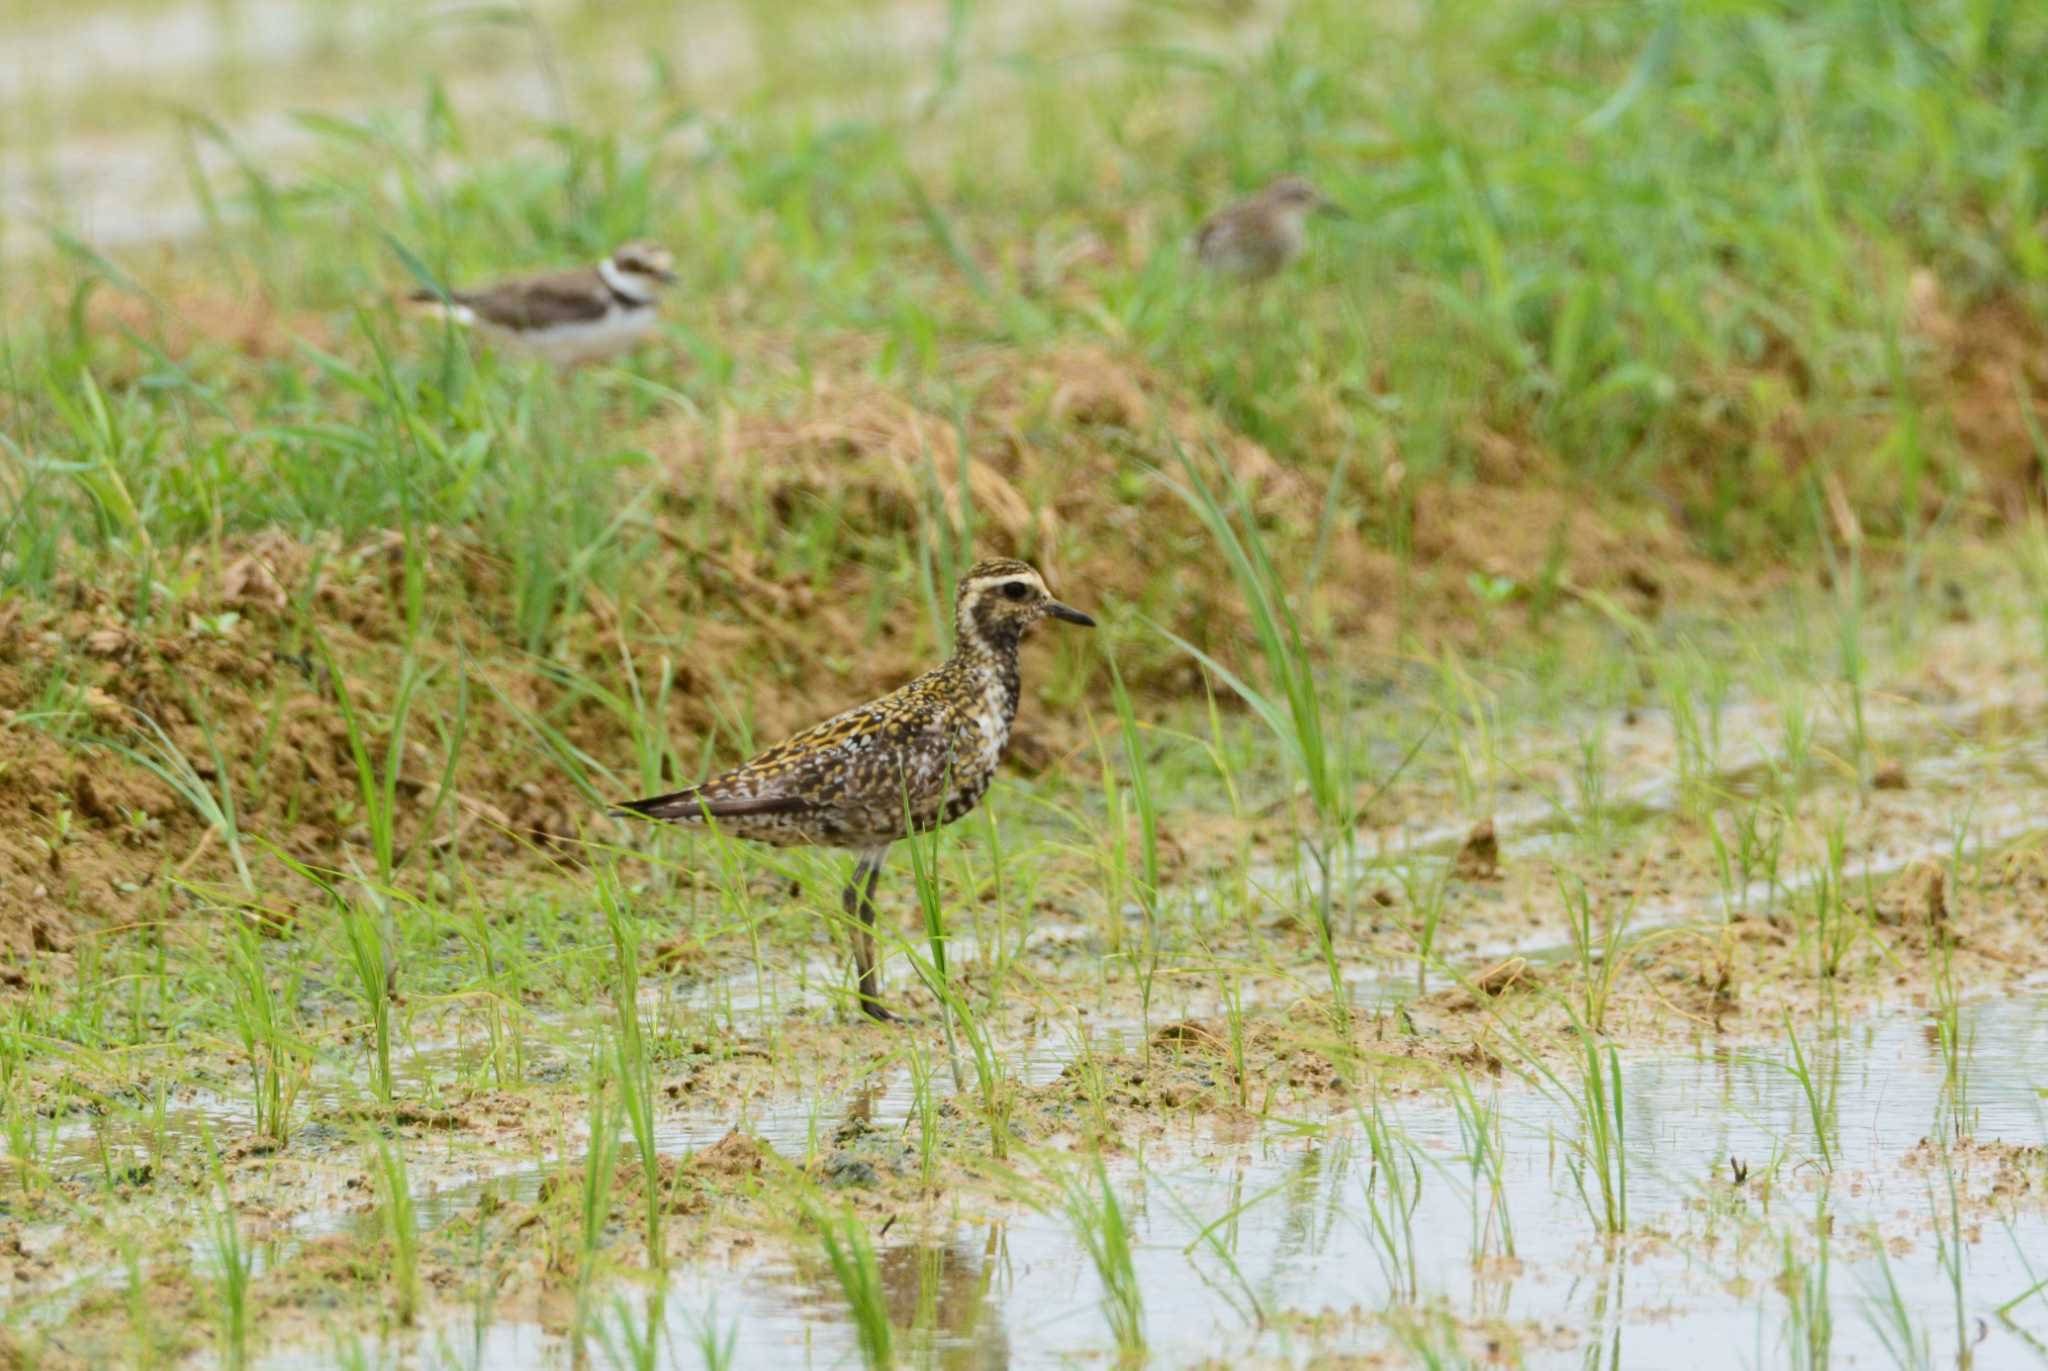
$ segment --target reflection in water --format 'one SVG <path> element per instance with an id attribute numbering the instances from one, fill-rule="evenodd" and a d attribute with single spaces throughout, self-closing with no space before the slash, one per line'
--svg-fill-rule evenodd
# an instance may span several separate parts
<path id="1" fill-rule="evenodd" d="M 1619 1243 L 1609 1247 L 1604 1260 L 1592 1277 L 1594 1288 L 1584 1354 L 1585 1371 L 1622 1371 L 1622 1341 L 1626 1310 L 1626 1263 L 1622 1258 Z"/>
<path id="2" fill-rule="evenodd" d="M 1004 1320 L 1005 1224 L 992 1222 L 962 1227 L 948 1242 L 904 1242 L 879 1248 L 877 1257 L 891 1325 L 897 1330 L 901 1360 L 908 1366 L 936 1371 L 1007 1371 L 1013 1362 Z M 844 1318 L 846 1301 L 835 1273 L 822 1261 L 805 1261 L 787 1275 L 796 1287 L 792 1301 L 812 1317 L 827 1321 Z"/>

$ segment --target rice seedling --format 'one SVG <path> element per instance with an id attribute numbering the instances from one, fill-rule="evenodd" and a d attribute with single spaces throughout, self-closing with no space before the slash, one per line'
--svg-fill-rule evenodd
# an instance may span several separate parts
<path id="1" fill-rule="evenodd" d="M 1811 1229 L 1816 1250 L 1810 1259 L 1801 1255 L 1791 1233 L 1781 1238 L 1781 1266 L 1776 1285 L 1788 1303 L 1786 1332 L 1788 1364 L 1803 1371 L 1824 1371 L 1831 1363 L 1834 1332 L 1834 1314 L 1830 1296 L 1831 1247 L 1833 1219 L 1828 1209 L 1828 1191 L 1824 1186 L 1816 1200 L 1815 1216 Z"/>
<path id="2" fill-rule="evenodd" d="M 613 1319 L 601 1337 L 608 1359 L 618 1371 L 653 1371 L 665 1364 L 662 1357 L 666 1302 L 666 1286 L 658 1285 L 650 1292 L 637 1311 L 625 1299 L 614 1299 L 612 1307 Z"/>
<path id="3" fill-rule="evenodd" d="M 1139 835 L 1140 866 L 1135 891 L 1144 931 L 1142 944 L 1134 960 L 1140 991 L 1141 1032 L 1150 1044 L 1153 991 L 1161 955 L 1159 930 L 1161 889 L 1158 809 L 1133 707 L 1121 673 L 1111 657 L 1112 692 Z M 1111 831 L 1119 838 L 1114 847 L 1121 852 L 1122 817 L 1116 814 Z"/>
<path id="4" fill-rule="evenodd" d="M 639 933 L 623 909 L 615 872 L 607 866 L 598 871 L 597 891 L 612 949 L 612 986 L 614 1030 L 611 1038 L 612 1078 L 639 1162 L 644 1241 L 649 1265 L 659 1271 L 668 1264 L 663 1220 L 667 1209 L 655 1131 L 656 1096 L 652 1067 L 641 1018 Z"/>
<path id="5" fill-rule="evenodd" d="M 1810 1062 L 1788 1010 L 1783 1015 L 1786 1039 L 1792 1057 L 1788 1067 L 1800 1087 L 1820 1164 L 1824 1170 L 1832 1171 L 1837 1147 L 1837 1100 L 1840 1070 L 1839 1056 L 1832 1043 L 1825 1057 Z"/>
<path id="6" fill-rule="evenodd" d="M 1578 750 L 1578 763 L 1573 777 L 1577 792 L 1577 812 L 1569 816 L 1572 828 L 1584 848 L 1589 852 L 1611 845 L 1616 816 L 1610 795 L 1607 774 L 1608 768 L 1604 732 L 1597 731 L 1592 735 L 1581 740 Z"/>
<path id="7" fill-rule="evenodd" d="M 1367 1233 L 1395 1301 L 1413 1304 L 1420 1298 L 1420 1269 L 1414 1228 L 1415 1214 L 1421 1202 L 1421 1164 L 1406 1136 L 1397 1133 L 1385 1116 L 1379 1096 L 1376 1092 L 1368 1109 L 1359 1114 L 1373 1162 L 1365 1184 L 1368 1218 Z"/>
<path id="8" fill-rule="evenodd" d="M 1348 747 L 1343 731 L 1327 729 L 1322 691 L 1306 637 L 1233 474 L 1225 467 L 1225 491 L 1219 496 L 1188 453 L 1179 452 L 1185 484 L 1162 477 L 1198 517 L 1230 569 L 1234 583 L 1245 600 L 1271 685 L 1270 691 L 1258 689 L 1209 654 L 1168 630 L 1160 630 L 1239 696 L 1273 735 L 1307 799 L 1310 821 L 1305 847 L 1316 872 L 1315 928 L 1341 1038 L 1348 1043 L 1351 1009 L 1335 940 L 1333 917 L 1338 867 L 1349 857 L 1352 813 Z"/>
<path id="9" fill-rule="evenodd" d="M 1915 1322 L 1910 1301 L 1899 1284 L 1882 1238 L 1873 1234 L 1872 1247 L 1880 1284 L 1873 1290 L 1866 1281 L 1866 1298 L 1862 1306 L 1864 1318 L 1881 1343 L 1892 1364 L 1902 1371 L 1933 1371 L 1935 1364 L 1927 1331 Z"/>
<path id="10" fill-rule="evenodd" d="M 1194 1209 L 1161 1180 L 1153 1179 L 1149 1184 L 1157 1186 L 1189 1226 L 1198 1229 L 1195 1237 L 1183 1247 L 1183 1255 L 1192 1259 L 1198 1248 L 1207 1251 L 1228 1275 L 1235 1292 L 1223 1291 L 1242 1315 L 1261 1325 L 1270 1319 L 1266 1303 L 1241 1268 L 1237 1254 L 1240 1222 L 1247 1210 L 1281 1191 L 1276 1187 L 1249 1201 L 1242 1201 L 1242 1177 L 1233 1177 L 1230 1188 L 1231 1205 L 1222 1216 L 1204 1224 Z"/>
<path id="11" fill-rule="evenodd" d="M 1930 1178 L 1930 1207 L 1936 1244 L 1936 1261 L 1949 1289 L 1955 1341 L 1954 1364 L 1965 1371 L 1975 1363 L 1974 1349 L 1979 1331 L 1968 1314 L 1965 1285 L 1966 1237 L 1957 1165 L 1945 1137 L 1937 1130 L 1937 1154 L 1941 1164 L 1939 1173 Z"/>
<path id="12" fill-rule="evenodd" d="M 1836 978 L 1847 956 L 1867 930 L 1867 919 L 1849 901 L 1846 883 L 1846 818 L 1839 812 L 1832 817 L 1824 831 L 1824 852 L 1812 869 L 1806 890 L 1811 917 L 1804 927 L 1813 947 L 1816 978 L 1824 982 Z"/>
<path id="13" fill-rule="evenodd" d="M 497 1088 L 514 1088 L 526 1079 L 525 1037 L 520 1028 L 519 985 L 508 959 L 499 950 L 486 903 L 472 887 L 468 892 L 468 920 L 456 924 L 476 958 L 488 1049 L 484 1060 Z"/>
<path id="14" fill-rule="evenodd" d="M 913 879 L 925 925 L 926 952 L 906 948 L 909 962 L 940 1004 L 941 1018 L 955 1089 L 965 1091 L 965 1078 L 959 1046 L 963 1039 L 972 1063 L 981 1112 L 989 1131 L 991 1150 L 998 1160 L 1008 1157 L 1012 1092 L 1003 1053 L 994 1036 L 993 1025 L 975 1008 L 951 974 L 947 958 L 948 942 L 938 861 L 940 834 L 936 831 L 912 835 L 903 841 L 910 852 Z"/>
<path id="15" fill-rule="evenodd" d="M 1622 964 L 1627 929 L 1634 912 L 1637 896 L 1633 891 L 1618 915 L 1603 907 L 1596 917 L 1592 895 L 1581 879 L 1560 867 L 1554 872 L 1567 919 L 1571 945 L 1577 964 L 1581 1000 L 1574 1017 L 1595 1036 L 1604 1032 L 1607 1011 Z"/>
<path id="16" fill-rule="evenodd" d="M 1436 941 L 1453 875 L 1453 865 L 1420 853 L 1411 853 L 1399 867 L 1399 879 L 1404 895 L 1403 905 L 1411 937 L 1416 945 L 1416 994 L 1425 994 L 1428 987 L 1428 970 L 1436 956 Z"/>
<path id="17" fill-rule="evenodd" d="M 421 821 L 413 845 L 399 846 L 399 789 L 405 765 L 408 720 L 420 690 L 431 682 L 431 676 L 410 653 L 402 663 L 390 712 L 381 766 L 371 752 L 368 719 L 363 716 L 324 638 L 317 643 L 342 716 L 357 785 L 357 795 L 375 863 L 375 882 L 365 886 L 375 900 L 392 888 L 394 877 L 421 839 L 428 835 L 451 792 L 463 745 L 468 715 L 468 693 L 466 675 L 457 682 L 457 714 L 435 795 Z M 419 573 L 412 564 L 418 553 L 407 541 L 408 603 L 420 593 L 409 584 Z"/>
<path id="18" fill-rule="evenodd" d="M 587 1138 L 580 1176 L 572 1178 L 577 1202 L 574 1337 L 579 1347 L 590 1323 L 605 1231 L 610 1218 L 611 1198 L 616 1178 L 620 1107 L 610 1098 L 610 1072 L 617 1055 L 602 1048 L 592 1054 L 588 1083 Z M 652 1177 L 643 1177 L 643 1184 L 652 1189 Z"/>
<path id="19" fill-rule="evenodd" d="M 372 1169 L 377 1178 L 379 1218 L 391 1258 L 392 1312 L 401 1327 L 411 1327 L 418 1317 L 422 1293 L 420 1278 L 419 1223 L 402 1147 L 392 1145 L 391 1139 L 377 1138 Z"/>
<path id="20" fill-rule="evenodd" d="M 806 1200 L 807 1215 L 827 1263 L 847 1303 L 863 1365 L 870 1371 L 887 1371 L 896 1364 L 893 1329 L 888 1310 L 887 1294 L 867 1228 L 851 1209 L 832 1214 Z"/>
<path id="21" fill-rule="evenodd" d="M 1219 970 L 1219 997 L 1223 1005 L 1234 1088 L 1234 1102 L 1239 1111 L 1248 1108 L 1247 1034 L 1241 985 L 1235 973 Z"/>
<path id="22" fill-rule="evenodd" d="M 921 1043 L 912 1039 L 907 1048 L 913 1095 L 912 1114 L 916 1121 L 919 1174 L 922 1184 L 930 1191 L 936 1184 L 942 1138 L 940 1132 L 939 1103 L 930 1056 Z"/>
<path id="23" fill-rule="evenodd" d="M 1569 1098 L 1576 1110 L 1579 1133 L 1566 1152 L 1567 1167 L 1590 1218 L 1602 1234 L 1612 1237 L 1628 1230 L 1628 1168 L 1625 1095 L 1617 1049 L 1573 1016 L 1581 1047 L 1577 1063 L 1578 1089 L 1571 1089 L 1545 1068 L 1540 1068 Z"/>
<path id="24" fill-rule="evenodd" d="M 238 1034 L 250 1071 L 255 1130 L 281 1147 L 289 1141 L 292 1107 L 311 1070 L 297 1024 L 297 977 L 288 978 L 280 992 L 273 992 L 269 973 L 255 932 L 236 920 L 229 924 L 228 993 L 226 997 L 234 1012 Z"/>
<path id="25" fill-rule="evenodd" d="M 1456 1115 L 1469 1179 L 1472 1208 L 1471 1248 L 1475 1261 L 1489 1252 L 1510 1259 L 1515 1256 L 1515 1241 L 1507 1194 L 1502 1110 L 1498 1094 L 1482 1102 L 1468 1075 L 1461 1069 L 1449 1083 L 1449 1093 Z"/>
<path id="26" fill-rule="evenodd" d="M 347 967 L 353 974 L 351 988 L 362 1002 L 369 1017 L 374 1047 L 371 1080 L 372 1091 L 378 1100 L 388 1105 L 393 1099 L 393 1081 L 391 1063 L 391 1022 L 397 967 L 388 950 L 387 920 L 355 901 L 344 900 L 341 907 L 339 921 L 346 945 Z"/>
<path id="27" fill-rule="evenodd" d="M 1970 1064 L 1974 1049 L 1974 1029 L 1965 1023 L 1961 1007 L 1960 988 L 1955 977 L 1953 940 L 1947 929 L 1931 929 L 1933 940 L 1930 959 L 1930 976 L 1933 994 L 1933 1026 L 1943 1071 L 1942 1097 L 1935 1125 L 1937 1133 L 1960 1140 L 1967 1135 L 1973 1123 L 1970 1101 Z"/>
<path id="28" fill-rule="evenodd" d="M 1102 1291 L 1101 1308 L 1117 1347 L 1120 1363 L 1133 1366 L 1143 1359 L 1146 1345 L 1143 1288 L 1135 1268 L 1133 1240 L 1127 1221 L 1098 1154 L 1087 1177 L 1070 1177 L 1065 1185 L 1065 1211 L 1094 1268 Z"/>
<path id="29" fill-rule="evenodd" d="M 692 1319 L 696 1349 L 703 1371 L 731 1371 L 735 1364 L 738 1339 L 738 1327 L 737 1322 L 720 1329 L 715 1300 L 706 1309 L 701 1319 Z"/>
<path id="30" fill-rule="evenodd" d="M 4 1108 L 4 1122 L 8 1153 L 14 1178 L 23 1197 L 33 1195 L 46 1180 L 41 1162 L 45 1146 L 43 1123 L 34 1103 L 29 1099 L 26 1081 L 7 1084 L 0 1099 L 0 1108 Z"/>
<path id="31" fill-rule="evenodd" d="M 1781 738 L 1780 747 L 1767 758 L 1776 790 L 1781 796 L 1795 797 L 1802 792 L 1811 769 L 1814 735 L 1811 713 L 1811 689 L 1808 683 L 1790 671 L 1768 670 L 1761 674 L 1765 687 L 1771 694 Z"/>
<path id="32" fill-rule="evenodd" d="M 1390 1307 L 1383 1316 L 1396 1344 L 1407 1357 L 1409 1365 L 1429 1371 L 1450 1371 L 1475 1365 L 1463 1352 L 1458 1321 L 1450 1311 L 1436 1305 L 1420 1306 L 1407 1302 Z"/>
<path id="33" fill-rule="evenodd" d="M 248 1365 L 251 1326 L 249 1305 L 255 1253 L 244 1240 L 219 1155 L 208 1130 L 205 1141 L 217 1205 L 206 1208 L 207 1237 L 214 1262 L 214 1314 L 223 1362 L 234 1371 Z"/>

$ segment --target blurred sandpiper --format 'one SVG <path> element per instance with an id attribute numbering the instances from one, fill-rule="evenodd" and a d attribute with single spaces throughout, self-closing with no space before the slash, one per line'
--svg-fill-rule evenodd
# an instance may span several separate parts
<path id="1" fill-rule="evenodd" d="M 672 254 L 658 244 L 637 240 L 622 244 L 593 266 L 505 281 L 470 290 L 450 291 L 446 299 L 429 289 L 413 292 L 411 302 L 431 312 L 476 329 L 494 340 L 565 366 L 608 359 L 625 353 L 654 334 L 658 320 L 658 294 L 676 279 Z"/>
<path id="2" fill-rule="evenodd" d="M 1258 193 L 1229 204 L 1206 219 L 1195 233 L 1194 244 L 1198 259 L 1207 269 L 1246 279 L 1267 279 L 1300 257 L 1305 248 L 1307 219 L 1316 213 L 1343 217 L 1343 210 L 1302 176 L 1286 175 L 1274 181 Z"/>

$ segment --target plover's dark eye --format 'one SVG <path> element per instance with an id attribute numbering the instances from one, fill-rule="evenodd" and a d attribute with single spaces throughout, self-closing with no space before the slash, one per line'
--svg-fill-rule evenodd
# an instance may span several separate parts
<path id="1" fill-rule="evenodd" d="M 1012 581 L 1004 585 L 1003 592 L 1006 597 L 1015 601 L 1023 601 L 1029 594 L 1029 584 L 1019 581 Z"/>

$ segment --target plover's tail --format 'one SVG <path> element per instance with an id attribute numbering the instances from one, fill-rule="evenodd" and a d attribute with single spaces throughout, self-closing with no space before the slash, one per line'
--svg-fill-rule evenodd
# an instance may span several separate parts
<path id="1" fill-rule="evenodd" d="M 663 795 L 623 802 L 608 810 L 613 817 L 642 817 L 661 821 L 690 823 L 727 818 L 754 818 L 801 813 L 808 807 L 798 798 L 776 794 L 735 795 L 718 793 L 716 784 L 708 787 L 695 787 Z"/>
<path id="2" fill-rule="evenodd" d="M 474 310 L 458 296 L 451 296 L 446 299 L 431 290 L 417 289 L 408 295 L 404 302 L 407 312 L 423 318 L 444 319 L 463 326 L 472 326 L 476 321 Z"/>
<path id="3" fill-rule="evenodd" d="M 696 792 L 694 788 L 665 795 L 626 801 L 613 806 L 608 810 L 609 816 L 624 818 L 638 817 L 659 820 L 686 819 L 699 816 L 702 812 L 695 800 Z"/>

